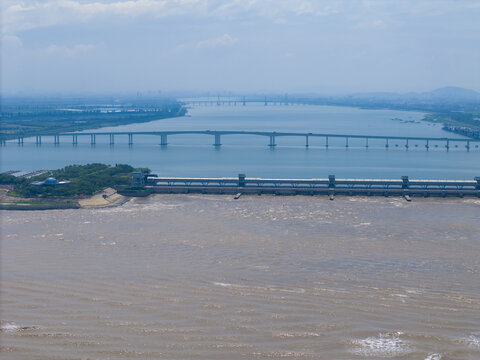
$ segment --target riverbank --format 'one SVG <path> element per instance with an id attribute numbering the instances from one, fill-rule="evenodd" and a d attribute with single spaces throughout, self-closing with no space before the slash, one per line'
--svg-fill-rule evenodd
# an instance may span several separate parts
<path id="1" fill-rule="evenodd" d="M 130 197 L 125 196 L 118 194 L 116 190 L 112 188 L 108 188 L 92 196 L 81 199 L 37 198 L 32 198 L 7 195 L 9 188 L 4 185 L 0 185 L 0 210 L 18 210 L 22 211 L 43 210 L 71 209 L 92 208 L 99 208 L 120 206 L 130 200 Z"/>
<path id="2" fill-rule="evenodd" d="M 146 100 L 132 99 L 122 99 L 104 98 L 72 99 L 52 98 L 54 99 L 36 98 L 9 97 L 2 99 L 2 127 L 0 131 L 0 140 L 6 140 L 18 137 L 30 137 L 39 134 L 53 134 L 95 129 L 110 126 L 116 126 L 147 122 L 184 116 L 187 111 L 183 104 L 173 99 L 150 99 Z"/>

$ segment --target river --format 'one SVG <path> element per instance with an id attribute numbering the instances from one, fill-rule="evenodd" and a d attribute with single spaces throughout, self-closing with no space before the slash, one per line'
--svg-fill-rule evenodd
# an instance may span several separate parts
<path id="1" fill-rule="evenodd" d="M 28 171 L 59 168 L 71 164 L 81 164 L 99 162 L 111 164 L 126 163 L 141 167 L 148 167 L 161 176 L 236 176 L 239 172 L 255 177 L 296 178 L 321 178 L 333 174 L 341 178 L 398 178 L 405 175 L 415 178 L 438 179 L 472 179 L 480 174 L 480 152 L 474 148 L 469 152 L 462 146 L 445 151 L 444 143 L 432 144 L 430 150 L 426 151 L 424 142 L 411 142 L 407 152 L 403 142 L 391 142 L 387 150 L 383 141 L 370 141 L 368 149 L 364 147 L 364 141 L 350 139 L 349 148 L 345 148 L 344 141 L 331 139 L 327 150 L 323 138 L 310 138 L 310 148 L 304 147 L 304 138 L 277 138 L 277 145 L 274 149 L 267 146 L 268 138 L 256 136 L 223 136 L 221 148 L 212 147 L 213 137 L 202 135 L 169 136 L 167 147 L 159 146 L 160 138 L 153 136 L 135 136 L 133 146 L 127 145 L 127 136 L 116 136 L 114 146 L 108 145 L 108 137 L 97 136 L 97 145 L 91 146 L 89 137 L 79 137 L 79 145 L 73 146 L 70 138 L 62 138 L 60 145 L 54 146 L 52 138 L 43 138 L 43 145 L 37 146 L 34 138 L 26 139 L 22 147 L 11 141 L 0 149 L 0 171 L 17 170 Z M 423 113 L 392 110 L 372 110 L 344 107 L 322 106 L 267 106 L 249 103 L 245 106 L 197 106 L 189 109 L 188 116 L 100 129 L 94 131 L 221 130 L 282 131 L 363 135 L 416 136 L 435 137 L 460 137 L 454 134 L 443 131 L 441 125 L 422 122 Z"/>
<path id="2" fill-rule="evenodd" d="M 346 360 L 365 359 L 472 360 L 480 358 L 480 201 L 476 199 L 420 199 L 408 202 L 400 198 L 337 197 L 333 202 L 324 197 L 305 197 L 243 196 L 238 201 L 229 196 L 189 195 L 156 195 L 145 199 L 136 199 L 118 208 L 38 211 L 0 211 L 3 238 L 0 259 L 2 279 L 0 350 L 2 359 L 222 359 L 326 359 Z"/>

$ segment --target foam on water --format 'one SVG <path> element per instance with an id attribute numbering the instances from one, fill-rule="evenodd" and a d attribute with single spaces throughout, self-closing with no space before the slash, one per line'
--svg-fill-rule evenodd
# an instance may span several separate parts
<path id="1" fill-rule="evenodd" d="M 442 355 L 437 353 L 431 353 L 433 354 L 429 354 L 425 359 L 426 360 L 440 360 L 442 359 Z"/>
<path id="2" fill-rule="evenodd" d="M 475 333 L 477 334 L 472 334 L 470 335 L 459 339 L 460 342 L 468 345 L 469 347 L 474 348 L 480 349 L 480 333 Z"/>
<path id="3" fill-rule="evenodd" d="M 285 338 L 307 338 L 318 337 L 322 336 L 318 333 L 314 332 L 303 332 L 293 333 L 283 332 L 285 333 L 280 333 L 275 335 L 276 337 Z"/>
<path id="4" fill-rule="evenodd" d="M 26 330 L 35 330 L 40 328 L 36 326 L 20 326 L 16 324 L 13 322 L 2 322 L 0 325 L 0 332 L 16 332 Z"/>
<path id="5" fill-rule="evenodd" d="M 353 349 L 353 353 L 363 356 L 392 357 L 410 352 L 410 347 L 409 343 L 401 339 L 402 332 L 394 332 L 385 334 L 381 333 L 376 337 L 370 337 L 362 339 L 353 340 L 353 344 L 357 346 Z"/>
<path id="6" fill-rule="evenodd" d="M 5 332 L 14 332 L 20 330 L 20 327 L 14 323 L 5 323 L 0 325 L 0 329 Z"/>

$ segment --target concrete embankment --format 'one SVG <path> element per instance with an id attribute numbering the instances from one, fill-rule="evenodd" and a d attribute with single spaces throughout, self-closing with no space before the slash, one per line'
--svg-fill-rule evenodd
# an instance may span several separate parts
<path id="1" fill-rule="evenodd" d="M 83 208 L 98 208 L 116 206 L 121 205 L 128 201 L 129 198 L 118 193 L 114 188 L 108 188 L 89 198 L 80 200 L 78 205 Z"/>

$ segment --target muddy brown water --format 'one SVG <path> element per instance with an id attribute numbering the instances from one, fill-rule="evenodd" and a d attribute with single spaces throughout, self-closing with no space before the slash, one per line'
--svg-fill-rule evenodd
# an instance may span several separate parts
<path id="1" fill-rule="evenodd" d="M 398 198 L 351 198 L 295 197 L 245 196 L 235 201 L 231 196 L 158 195 L 143 199 L 137 199 L 117 208 L 23 212 L 1 211 L 1 359 L 385 359 L 480 359 L 480 199 L 414 200 L 410 203 Z"/>

